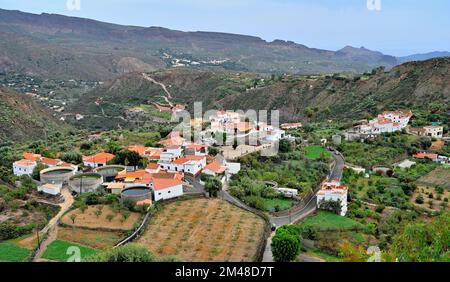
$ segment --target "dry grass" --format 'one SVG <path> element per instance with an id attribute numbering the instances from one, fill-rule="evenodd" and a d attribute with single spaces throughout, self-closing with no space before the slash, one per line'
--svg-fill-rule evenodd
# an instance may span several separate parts
<path id="1" fill-rule="evenodd" d="M 445 189 L 443 194 L 438 194 L 434 188 L 432 188 L 424 186 L 419 186 L 416 191 L 411 198 L 410 202 L 417 206 L 419 206 L 426 209 L 434 211 L 438 211 L 448 209 L 448 208 L 443 206 L 444 200 L 445 198 L 449 199 L 450 198 L 450 194 L 449 190 Z M 420 195 L 422 195 L 424 199 L 424 203 L 423 204 L 419 204 L 415 202 L 416 198 Z M 433 198 L 429 198 L 429 197 L 430 192 L 433 196 Z M 432 204 L 430 206 L 430 200 Z"/>
<path id="2" fill-rule="evenodd" d="M 82 245 L 96 249 L 108 249 L 114 246 L 118 242 L 126 236 L 120 232 L 113 232 L 93 230 L 89 230 L 80 228 L 72 227 L 58 227 L 58 232 L 57 239 L 60 240 L 73 242 Z"/>
<path id="3" fill-rule="evenodd" d="M 434 186 L 441 185 L 445 187 L 450 188 L 450 168 L 443 167 L 439 167 L 434 170 L 421 178 L 417 181 L 421 184 L 430 185 Z"/>
<path id="4" fill-rule="evenodd" d="M 134 225 L 140 218 L 140 213 L 130 213 L 129 217 L 125 220 L 122 214 L 117 211 L 113 211 L 110 206 L 90 206 L 83 212 L 79 209 L 73 210 L 62 217 L 61 222 L 67 225 L 77 227 L 96 228 L 100 228 L 116 230 L 123 230 L 125 231 L 133 229 Z M 108 215 L 113 215 L 114 217 L 110 222 L 108 219 Z M 73 222 L 71 216 L 76 214 L 75 222 Z M 97 214 L 98 208 L 102 209 L 101 210 L 101 214 Z"/>
<path id="5" fill-rule="evenodd" d="M 181 201 L 167 205 L 150 223 L 145 232 L 137 242 L 146 246 L 157 255 L 174 255 L 185 261 L 200 262 L 218 262 L 229 261 L 233 262 L 248 261 L 254 261 L 257 254 L 257 248 L 263 237 L 265 221 L 251 213 L 242 210 L 222 200 L 216 199 L 197 199 L 186 201 Z"/>

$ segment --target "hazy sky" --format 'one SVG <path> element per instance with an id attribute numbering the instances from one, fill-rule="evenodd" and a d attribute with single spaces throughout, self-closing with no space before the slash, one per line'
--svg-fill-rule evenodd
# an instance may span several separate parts
<path id="1" fill-rule="evenodd" d="M 433 51 L 450 51 L 450 0 L 369 0 L 373 2 L 381 1 L 381 11 L 367 9 L 367 0 L 159 0 L 68 0 L 81 2 L 81 10 L 71 10 L 67 8 L 67 0 L 0 0 L 0 8 L 19 10 L 36 13 L 47 12 L 94 19 L 121 24 L 145 26 L 159 26 L 186 31 L 215 31 L 254 35 L 269 41 L 276 39 L 291 40 L 311 47 L 334 50 L 350 45 L 357 47 L 362 46 L 394 55 L 403 55 Z"/>

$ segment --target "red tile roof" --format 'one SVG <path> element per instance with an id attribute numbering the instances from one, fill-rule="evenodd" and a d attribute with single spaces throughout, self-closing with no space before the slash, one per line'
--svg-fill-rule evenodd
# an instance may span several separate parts
<path id="1" fill-rule="evenodd" d="M 96 163 L 106 163 L 112 160 L 115 156 L 111 154 L 107 153 L 101 153 L 91 156 L 83 156 L 83 162 Z"/>
<path id="2" fill-rule="evenodd" d="M 215 161 L 207 165 L 204 170 L 209 170 L 219 174 L 224 172 L 226 169 L 226 167 L 221 165 L 219 162 Z"/>
<path id="3" fill-rule="evenodd" d="M 156 178 L 154 178 L 153 181 L 153 186 L 155 191 L 166 189 L 170 188 L 175 186 L 182 185 L 183 182 L 181 180 L 175 179 Z"/>

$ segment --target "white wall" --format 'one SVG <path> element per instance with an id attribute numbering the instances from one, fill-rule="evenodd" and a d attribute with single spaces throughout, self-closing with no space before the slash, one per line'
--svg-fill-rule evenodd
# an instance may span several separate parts
<path id="1" fill-rule="evenodd" d="M 158 201 L 165 200 L 182 196 L 183 195 L 183 191 L 182 184 L 175 186 L 166 189 L 154 191 L 155 201 L 155 202 Z"/>
<path id="2" fill-rule="evenodd" d="M 35 167 L 36 166 L 29 167 L 25 167 L 14 164 L 13 167 L 13 172 L 15 176 L 31 175 L 32 174 Z"/>

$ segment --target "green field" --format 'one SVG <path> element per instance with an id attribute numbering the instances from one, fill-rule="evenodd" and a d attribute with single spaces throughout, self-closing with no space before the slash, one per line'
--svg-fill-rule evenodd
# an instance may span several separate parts
<path id="1" fill-rule="evenodd" d="M 314 229 L 326 231 L 324 230 L 347 230 L 362 226 L 359 223 L 349 218 L 340 216 L 330 212 L 320 211 L 316 215 L 308 218 L 298 225 L 302 228 L 314 227 Z"/>
<path id="2" fill-rule="evenodd" d="M 270 211 L 275 211 L 275 207 L 277 206 L 279 207 L 279 211 L 286 210 L 292 207 L 294 203 L 294 201 L 293 199 L 283 198 L 285 199 L 280 198 L 276 198 L 272 199 L 263 198 L 265 210 Z"/>
<path id="3" fill-rule="evenodd" d="M 309 146 L 305 148 L 305 154 L 307 158 L 315 160 L 320 158 L 323 153 L 325 156 L 329 156 L 332 155 L 323 147 L 321 146 Z"/>
<path id="4" fill-rule="evenodd" d="M 31 252 L 27 249 L 19 247 L 15 244 L 11 242 L 3 242 L 1 243 L 0 244 L 0 261 L 9 262 L 24 262 L 29 260 Z"/>
<path id="5" fill-rule="evenodd" d="M 49 260 L 62 262 L 66 262 L 75 254 L 71 253 L 67 254 L 69 247 L 78 247 L 80 251 L 81 260 L 86 257 L 96 253 L 97 251 L 91 248 L 86 247 L 73 243 L 65 241 L 59 240 L 55 240 L 48 246 L 45 252 L 42 257 Z"/>

